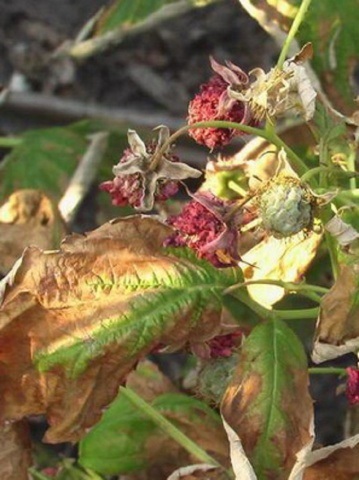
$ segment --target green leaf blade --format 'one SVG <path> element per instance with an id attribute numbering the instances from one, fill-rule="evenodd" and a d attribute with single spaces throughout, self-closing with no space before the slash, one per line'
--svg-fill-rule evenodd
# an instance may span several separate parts
<path id="1" fill-rule="evenodd" d="M 312 415 L 311 411 L 312 403 L 307 390 L 306 355 L 300 342 L 285 322 L 274 320 L 255 327 L 243 346 L 236 373 L 222 401 L 222 413 L 227 423 L 235 430 L 242 442 L 245 452 L 254 468 L 259 479 L 276 478 L 285 480 L 294 463 L 297 452 L 310 440 L 309 427 Z"/>

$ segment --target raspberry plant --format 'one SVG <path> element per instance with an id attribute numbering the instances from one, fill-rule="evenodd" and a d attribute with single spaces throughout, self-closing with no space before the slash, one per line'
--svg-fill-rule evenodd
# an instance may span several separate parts
<path id="1" fill-rule="evenodd" d="M 49 424 L 45 440 L 52 443 L 79 442 L 78 466 L 64 462 L 51 469 L 31 468 L 33 478 L 103 478 L 161 466 L 161 478 L 203 478 L 268 479 L 356 478 L 359 474 L 359 427 L 354 422 L 351 436 L 331 448 L 314 448 L 313 401 L 308 390 L 309 376 L 331 374 L 339 377 L 352 410 L 359 402 L 359 372 L 355 357 L 359 350 L 358 281 L 358 191 L 357 187 L 358 115 L 350 88 L 348 64 L 338 66 L 339 74 L 330 86 L 320 40 L 340 60 L 351 58 L 344 53 L 314 29 L 325 4 L 332 7 L 333 29 L 340 18 L 344 25 L 335 33 L 341 45 L 348 45 L 346 19 L 333 1 L 304 0 L 299 5 L 293 0 L 294 18 L 283 17 L 276 27 L 288 31 L 277 64 L 267 72 L 259 68 L 247 73 L 231 62 L 210 58 L 213 74 L 189 103 L 187 124 L 172 134 L 165 125 L 157 126 L 154 138 L 144 142 L 132 127 L 128 131 L 128 147 L 114 159 L 113 178 L 102 181 L 99 188 L 110 194 L 113 205 L 131 207 L 130 215 L 115 219 L 84 235 L 70 235 L 54 250 L 62 224 L 55 205 L 46 204 L 46 218 L 52 229 L 44 245 L 28 247 L 1 283 L 0 332 L 0 380 L 2 434 L 14 453 L 9 454 L 12 467 L 0 466 L 9 479 L 26 478 L 28 463 L 25 418 L 45 413 Z M 92 38 L 75 42 L 66 54 L 84 57 L 120 33 L 119 17 L 125 24 L 128 2 L 119 0 L 101 16 Z M 178 387 L 145 360 L 145 356 L 183 351 L 191 361 L 191 371 Z M 40 135 L 77 155 L 84 149 L 84 136 L 97 129 L 81 123 L 65 129 L 44 130 Z M 175 141 L 186 134 L 213 154 L 202 172 L 177 156 Z M 3 192 L 11 190 L 14 160 L 27 152 L 37 135 L 29 132 L 14 142 L 3 171 Z M 148 2 L 140 3 L 138 21 L 176 9 L 181 2 L 160 2 L 148 12 Z M 23 201 L 17 192 L 1 208 L 3 223 L 18 223 L 15 212 Z M 37 232 L 45 225 L 42 197 L 26 194 L 32 202 Z M 223 147 L 241 135 L 249 144 L 235 156 L 220 155 Z M 103 152 L 110 131 L 93 138 L 86 162 L 93 162 L 93 150 Z M 324 79 L 318 92 L 306 67 L 312 58 L 316 73 Z M 316 322 L 315 335 L 308 353 L 305 322 Z M 289 129 L 310 140 L 300 147 L 290 140 Z M 185 180 L 202 177 L 197 191 L 190 191 Z M 327 363 L 348 354 L 347 368 Z M 294 39 L 298 41 L 296 55 L 287 55 Z M 249 2 L 251 13 L 263 22 L 257 8 Z M 65 165 L 56 165 L 63 172 L 69 168 L 70 158 Z M 180 189 L 186 194 L 186 200 L 177 200 Z M 10 146 L 13 139 L 2 139 L 4 145 Z M 260 149 L 249 150 L 261 140 Z M 313 29 L 313 45 L 307 42 Z M 23 209 L 23 224 L 29 222 Z M 266 10 L 268 27 L 271 9 Z"/>

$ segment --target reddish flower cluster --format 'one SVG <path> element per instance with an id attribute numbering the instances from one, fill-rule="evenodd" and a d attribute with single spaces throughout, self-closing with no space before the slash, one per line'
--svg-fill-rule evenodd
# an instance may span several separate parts
<path id="1" fill-rule="evenodd" d="M 230 357 L 232 354 L 234 349 L 239 345 L 242 335 L 242 331 L 238 331 L 215 337 L 208 342 L 210 350 L 210 358 Z"/>
<path id="2" fill-rule="evenodd" d="M 167 223 L 175 228 L 176 232 L 165 241 L 165 246 L 172 246 L 176 247 L 187 246 L 195 250 L 200 258 L 204 258 L 212 263 L 215 267 L 226 267 L 236 265 L 239 259 L 237 250 L 238 236 L 238 231 L 235 225 L 230 224 L 226 224 L 219 213 L 220 209 L 225 210 L 224 202 L 210 193 L 198 195 L 195 199 L 186 204 L 181 213 L 168 219 Z"/>
<path id="3" fill-rule="evenodd" d="M 236 102 L 231 106 L 220 113 L 219 111 L 220 101 L 223 96 L 227 91 L 228 85 L 219 75 L 215 75 L 210 79 L 208 83 L 204 84 L 200 87 L 200 91 L 189 104 L 188 113 L 188 124 L 191 125 L 197 122 L 215 120 L 225 120 L 240 123 L 244 120 L 245 108 L 243 102 Z M 211 149 L 228 144 L 235 135 L 242 134 L 238 130 L 218 128 L 198 128 L 189 130 L 189 134 L 197 143 L 202 144 Z"/>
<path id="4" fill-rule="evenodd" d="M 140 172 L 130 174 L 116 175 L 113 180 L 104 182 L 100 185 L 100 189 L 110 193 L 113 205 L 120 206 L 125 206 L 130 205 L 136 208 L 141 206 L 145 192 L 143 177 Z M 173 196 L 178 192 L 179 187 L 177 181 L 162 179 L 157 184 L 155 198 L 158 201 L 164 201 Z M 119 164 L 127 162 L 134 154 L 131 148 L 127 148 L 124 152 L 119 162 Z M 152 155 L 155 151 L 156 145 L 152 143 L 146 146 L 147 152 Z M 179 160 L 177 156 L 173 155 L 168 155 L 168 160 L 172 162 L 178 162 Z"/>
<path id="5" fill-rule="evenodd" d="M 350 405 L 354 405 L 359 403 L 359 368 L 349 367 L 346 370 L 348 375 L 346 387 L 346 395 Z"/>

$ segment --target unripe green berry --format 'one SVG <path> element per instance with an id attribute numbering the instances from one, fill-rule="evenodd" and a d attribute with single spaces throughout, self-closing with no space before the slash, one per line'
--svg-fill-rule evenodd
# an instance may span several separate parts
<path id="1" fill-rule="evenodd" d="M 279 175 L 265 184 L 262 188 L 257 197 L 257 204 L 264 229 L 277 238 L 288 237 L 301 231 L 311 228 L 313 220 L 314 197 L 306 186 L 300 182 L 300 180 L 293 177 L 283 175 Z"/>
<path id="2" fill-rule="evenodd" d="M 218 358 L 210 360 L 203 368 L 200 373 L 198 379 L 197 390 L 200 396 L 207 402 L 218 406 L 222 397 L 231 379 L 238 361 L 238 354 L 233 354 L 232 356 L 225 358 Z"/>

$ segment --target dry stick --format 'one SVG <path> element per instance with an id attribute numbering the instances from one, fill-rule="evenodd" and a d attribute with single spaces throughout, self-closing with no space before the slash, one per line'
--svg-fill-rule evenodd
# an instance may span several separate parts
<path id="1" fill-rule="evenodd" d="M 72 178 L 68 187 L 60 201 L 58 207 L 66 223 L 71 223 L 73 220 L 81 203 L 86 195 L 97 174 L 98 167 L 107 148 L 109 132 L 99 132 L 89 136 L 90 144 L 86 152 L 82 158 Z"/>
<path id="2" fill-rule="evenodd" d="M 125 37 L 134 36 L 152 30 L 160 24 L 170 19 L 186 13 L 196 7 L 195 2 L 190 2 L 187 0 L 181 0 L 164 6 L 150 15 L 144 20 L 129 28 L 122 28 L 121 25 L 117 28 L 112 29 L 102 35 L 96 36 L 87 40 L 67 45 L 65 43 L 64 47 L 58 51 L 61 53 L 66 53 L 76 60 L 84 59 L 89 57 L 123 41 Z M 212 3 L 219 0 L 207 0 L 207 3 Z"/>
<path id="3" fill-rule="evenodd" d="M 183 125 L 183 120 L 163 113 L 147 114 L 143 112 L 130 109 L 105 107 L 95 103 L 86 103 L 75 100 L 69 100 L 49 95 L 45 95 L 37 93 L 28 93 L 11 92 L 6 98 L 5 103 L 0 105 L 2 110 L 14 112 L 25 112 L 28 117 L 39 115 L 44 116 L 49 116 L 59 119 L 64 119 L 68 121 L 74 121 L 86 118 L 101 120 L 110 124 L 127 128 L 129 124 L 135 125 L 139 128 L 152 128 L 156 125 L 165 124 L 172 130 L 176 130 Z"/>

